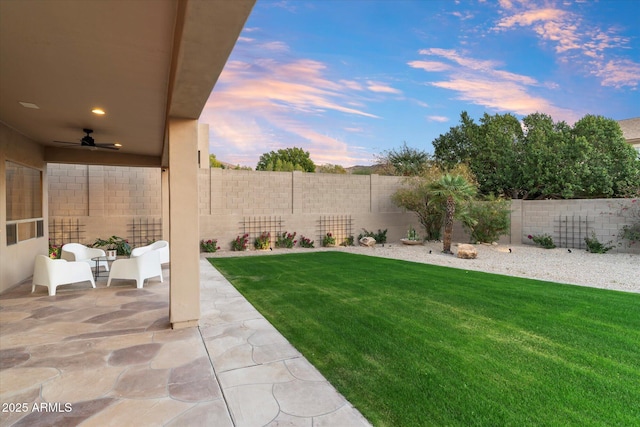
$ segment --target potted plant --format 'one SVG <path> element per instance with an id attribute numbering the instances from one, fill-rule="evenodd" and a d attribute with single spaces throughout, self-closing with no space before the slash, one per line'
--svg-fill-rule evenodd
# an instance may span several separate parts
<path id="1" fill-rule="evenodd" d="M 419 236 L 417 232 L 414 227 L 410 225 L 407 233 L 407 237 L 402 239 L 401 238 L 402 243 L 408 245 L 417 245 L 422 243 Z"/>
<path id="2" fill-rule="evenodd" d="M 104 248 L 108 253 L 108 257 L 112 258 L 116 255 L 121 256 L 130 256 L 132 249 L 127 240 L 120 237 L 114 235 L 107 240 L 99 238 L 90 246 L 95 247 Z"/>

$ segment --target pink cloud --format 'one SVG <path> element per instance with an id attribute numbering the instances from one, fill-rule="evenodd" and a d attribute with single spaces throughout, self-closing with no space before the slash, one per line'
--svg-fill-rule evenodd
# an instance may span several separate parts
<path id="1" fill-rule="evenodd" d="M 619 89 L 625 87 L 637 87 L 640 80 L 637 70 L 638 64 L 628 59 L 610 57 L 609 51 L 627 47 L 630 42 L 629 38 L 618 35 L 616 29 L 603 29 L 586 22 L 580 15 L 556 8 L 550 7 L 541 8 L 522 0 L 519 5 L 515 5 L 513 1 L 503 0 L 499 4 L 508 15 L 498 20 L 494 30 L 499 31 L 508 31 L 517 27 L 530 28 L 540 39 L 553 45 L 559 61 L 572 66 L 585 74 L 590 74 L 601 78 L 601 86 L 612 86 Z"/>
<path id="2" fill-rule="evenodd" d="M 382 82 L 368 81 L 364 84 L 352 79 L 331 79 L 326 65 L 318 61 L 303 59 L 291 60 L 253 59 L 249 61 L 235 60 L 228 62 L 219 79 L 215 89 L 208 101 L 200 120 L 210 124 L 210 148 L 221 160 L 255 167 L 255 163 L 261 154 L 279 148 L 297 146 L 309 151 L 314 162 L 347 165 L 371 163 L 371 156 L 362 150 L 347 143 L 354 135 L 363 133 L 365 128 L 357 121 L 347 129 L 341 128 L 339 136 L 320 133 L 314 129 L 314 125 L 306 122 L 308 118 L 319 118 L 329 111 L 367 120 L 379 118 L 367 111 L 366 90 L 382 94 L 397 95 L 400 91 Z M 278 49 L 278 44 L 271 44 Z"/>
<path id="3" fill-rule="evenodd" d="M 578 115 L 573 112 L 556 106 L 549 101 L 541 97 L 531 94 L 530 87 L 553 86 L 548 84 L 542 85 L 535 79 L 529 76 L 514 73 L 499 69 L 500 64 L 495 61 L 477 59 L 455 50 L 447 49 L 432 48 L 422 50 L 418 53 L 423 55 L 439 57 L 452 63 L 447 72 L 448 76 L 445 80 L 427 83 L 433 86 L 457 92 L 456 98 L 465 101 L 484 106 L 497 111 L 512 112 L 523 115 L 538 112 L 548 113 L 561 120 L 575 121 Z M 429 120 L 437 121 L 440 116 L 428 116 Z"/>
<path id="4" fill-rule="evenodd" d="M 415 60 L 417 61 L 411 61 L 407 64 L 413 68 L 422 69 L 426 71 L 435 72 L 451 70 L 451 66 L 442 62 L 436 61 L 421 61 Z"/>
<path id="5" fill-rule="evenodd" d="M 611 60 L 601 65 L 592 73 L 601 78 L 603 86 L 611 86 L 619 89 L 626 86 L 636 89 L 640 80 L 640 64 L 629 60 Z"/>
<path id="6" fill-rule="evenodd" d="M 367 84 L 367 89 L 373 92 L 382 93 L 396 94 L 400 94 L 403 93 L 399 90 L 391 87 L 382 83 L 372 81 L 368 81 Z"/>

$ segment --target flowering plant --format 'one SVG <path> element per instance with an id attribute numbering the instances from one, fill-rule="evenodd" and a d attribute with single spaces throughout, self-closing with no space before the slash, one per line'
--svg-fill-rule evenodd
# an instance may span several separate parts
<path id="1" fill-rule="evenodd" d="M 297 242 L 298 241 L 293 239 L 295 239 L 296 233 L 289 233 L 285 231 L 280 235 L 277 236 L 276 245 L 277 248 L 293 248 Z"/>
<path id="2" fill-rule="evenodd" d="M 327 247 L 328 246 L 334 246 L 336 242 L 335 238 L 333 236 L 330 232 L 326 234 L 323 239 L 323 246 Z"/>
<path id="3" fill-rule="evenodd" d="M 248 234 L 244 234 L 244 235 L 236 237 L 231 243 L 232 249 L 234 251 L 243 251 L 247 249 L 248 239 L 249 235 Z"/>
<path id="4" fill-rule="evenodd" d="M 547 249 L 552 249 L 556 247 L 556 246 L 553 241 L 552 237 L 547 234 L 542 234 L 544 235 L 527 235 L 528 239 L 533 240 L 534 243 L 538 244 L 544 248 Z"/>
<path id="5" fill-rule="evenodd" d="M 314 241 L 313 241 L 310 239 L 303 236 L 301 236 L 300 239 L 300 247 L 307 248 L 314 248 Z"/>
<path id="6" fill-rule="evenodd" d="M 268 249 L 270 246 L 270 233 L 268 232 L 263 232 L 255 239 L 254 243 L 254 247 L 257 249 L 263 249 L 261 250 Z"/>
<path id="7" fill-rule="evenodd" d="M 213 253 L 214 253 L 221 248 L 217 245 L 217 239 L 210 239 L 208 240 L 201 240 L 200 245 L 202 252 Z"/>
<path id="8" fill-rule="evenodd" d="M 49 243 L 49 257 L 52 259 L 59 259 L 61 255 L 61 246 L 55 245 L 51 245 L 53 244 Z"/>

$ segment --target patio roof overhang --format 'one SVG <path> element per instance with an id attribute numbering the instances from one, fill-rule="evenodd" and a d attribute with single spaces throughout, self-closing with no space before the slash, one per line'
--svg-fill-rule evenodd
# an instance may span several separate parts
<path id="1" fill-rule="evenodd" d="M 0 1 L 0 121 L 44 147 L 45 162 L 166 167 L 168 163 L 167 118 L 198 119 L 203 108 L 253 7 L 255 0 L 233 0 L 83 1 L 60 0 L 44 1 Z M 93 137 L 97 143 L 120 143 L 123 147 L 118 151 L 71 148 L 53 141 L 79 142 L 84 135 L 82 128 L 94 129 Z M 99 117 L 90 111 L 97 106 L 107 113 Z"/>

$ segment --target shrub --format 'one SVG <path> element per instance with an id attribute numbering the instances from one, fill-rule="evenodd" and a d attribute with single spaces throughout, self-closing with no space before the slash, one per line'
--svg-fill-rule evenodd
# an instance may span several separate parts
<path id="1" fill-rule="evenodd" d="M 314 241 L 301 235 L 300 238 L 300 247 L 307 248 L 314 248 Z"/>
<path id="2" fill-rule="evenodd" d="M 607 246 L 613 242 L 609 241 L 606 246 L 598 240 L 594 231 L 592 231 L 592 238 L 586 237 L 584 239 L 587 246 L 587 252 L 596 253 L 605 253 L 614 248 L 614 246 Z"/>
<path id="3" fill-rule="evenodd" d="M 531 235 L 527 235 L 530 240 L 546 249 L 552 249 L 556 247 L 556 246 L 553 241 L 552 237 L 547 234 L 542 234 L 544 235 L 537 235 L 533 236 Z"/>
<path id="4" fill-rule="evenodd" d="M 354 237 L 352 236 L 351 236 L 344 238 L 344 239 L 340 245 L 341 246 L 353 246 L 354 244 Z"/>
<path id="5" fill-rule="evenodd" d="M 639 241 L 640 241 L 640 222 L 632 225 L 626 225 L 621 229 L 619 233 L 618 238 L 622 240 L 629 240 L 629 245 L 633 245 Z"/>
<path id="6" fill-rule="evenodd" d="M 255 249 L 262 250 L 267 249 L 271 246 L 270 245 L 271 240 L 269 232 L 262 232 L 259 236 L 255 238 L 254 243 L 254 245 Z"/>
<path id="7" fill-rule="evenodd" d="M 323 241 L 323 246 L 325 247 L 330 246 L 334 246 L 336 242 L 335 237 L 333 237 L 332 233 L 329 232 L 324 236 Z"/>
<path id="8" fill-rule="evenodd" d="M 463 221 L 464 227 L 470 231 L 472 242 L 479 242 L 490 243 L 499 240 L 500 236 L 510 234 L 510 201 L 505 199 L 491 197 L 484 201 L 474 201 L 470 202 L 467 208 L 469 217 L 474 220 L 471 223 Z"/>
<path id="9" fill-rule="evenodd" d="M 200 245 L 202 252 L 210 253 L 214 253 L 221 248 L 217 245 L 217 239 L 210 239 L 208 240 L 201 240 Z"/>
<path id="10" fill-rule="evenodd" d="M 236 237 L 231 243 L 232 250 L 235 251 L 243 251 L 247 249 L 249 235 L 248 234 L 244 234 L 244 235 Z"/>
<path id="11" fill-rule="evenodd" d="M 296 233 L 289 233 L 285 231 L 280 235 L 278 235 L 276 241 L 275 246 L 278 248 L 293 248 L 297 242 L 295 239 Z"/>
<path id="12" fill-rule="evenodd" d="M 378 243 L 386 243 L 387 239 L 387 229 L 382 230 L 378 228 L 378 232 L 376 233 L 367 230 L 363 228 L 363 233 L 359 234 L 358 237 L 358 241 L 359 241 L 364 237 L 371 237 L 375 239 L 377 244 Z"/>

